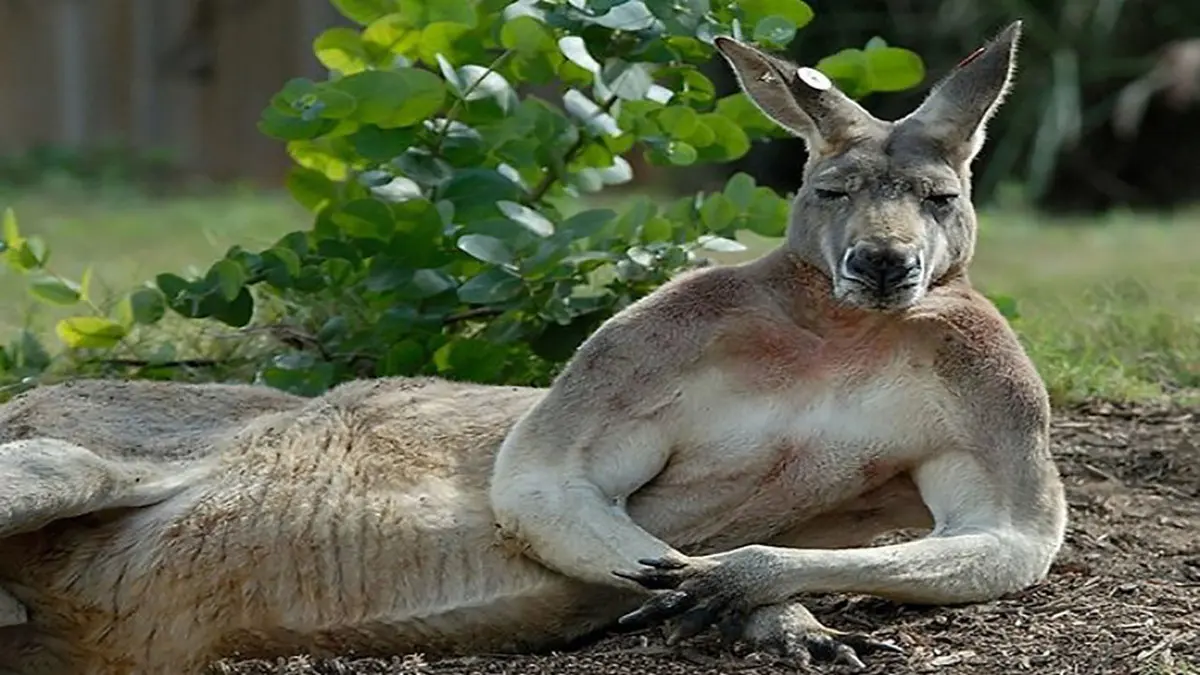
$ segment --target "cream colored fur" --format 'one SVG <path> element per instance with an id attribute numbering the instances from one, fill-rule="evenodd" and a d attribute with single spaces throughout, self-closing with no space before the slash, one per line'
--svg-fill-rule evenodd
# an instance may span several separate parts
<path id="1" fill-rule="evenodd" d="M 807 139 L 811 153 L 786 245 L 756 261 L 684 274 L 614 317 L 591 336 L 548 390 L 398 378 L 351 382 L 311 400 L 250 386 L 83 380 L 34 390 L 0 407 L 0 673 L 193 674 L 223 656 L 494 652 L 555 649 L 626 620 L 675 621 L 680 636 L 720 621 L 750 643 L 795 655 L 824 646 L 850 664 L 863 640 L 821 626 L 794 597 L 799 593 L 846 591 L 928 604 L 987 600 L 1042 580 L 1062 543 L 1066 506 L 1048 449 L 1048 405 L 1044 387 L 1006 322 L 966 279 L 976 226 L 969 200 L 969 168 L 985 122 L 1008 85 L 1018 29 L 1014 25 L 945 81 L 915 115 L 895 123 L 876 120 L 833 90 L 807 91 L 792 81 L 795 67 L 726 38 L 717 44 L 749 94 L 773 119 Z M 911 254 L 915 284 L 872 292 L 845 269 L 846 251 L 865 243 Z M 865 548 L 876 535 L 903 528 L 931 530 L 921 540 Z"/>

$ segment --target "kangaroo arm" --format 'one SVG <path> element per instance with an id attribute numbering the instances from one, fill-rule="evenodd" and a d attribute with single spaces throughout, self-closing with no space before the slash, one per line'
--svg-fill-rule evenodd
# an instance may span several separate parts
<path id="1" fill-rule="evenodd" d="M 1064 519 L 1062 501 L 1055 498 L 1056 482 L 1049 470 L 1037 492 L 1041 507 L 1025 518 L 1015 518 L 1007 505 L 1018 495 L 1001 493 L 978 459 L 964 451 L 940 455 L 917 467 L 912 476 L 935 520 L 935 530 L 920 540 L 887 546 L 837 550 L 760 547 L 764 570 L 772 570 L 769 580 L 760 580 L 760 588 L 771 586 L 780 599 L 802 593 L 838 592 L 867 594 L 902 602 L 922 604 L 952 604 L 986 601 L 1031 585 L 1044 577 L 1061 544 Z"/>
<path id="2" fill-rule="evenodd" d="M 618 570 L 636 570 L 641 558 L 683 558 L 670 545 L 655 537 L 632 520 L 625 508 L 626 497 L 655 476 L 666 463 L 668 454 L 660 433 L 653 426 L 605 429 L 608 441 L 586 433 L 562 448 L 544 436 L 531 431 L 532 421 L 517 425 L 500 449 L 491 490 L 491 500 L 501 536 L 520 545 L 524 554 L 561 574 L 591 583 L 641 590 L 640 585 L 612 574 Z M 584 460 L 603 448 L 603 462 Z"/>

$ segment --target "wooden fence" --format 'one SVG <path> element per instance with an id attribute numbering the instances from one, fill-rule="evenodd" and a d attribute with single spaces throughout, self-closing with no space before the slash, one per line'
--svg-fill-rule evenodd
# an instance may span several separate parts
<path id="1" fill-rule="evenodd" d="M 282 143 L 263 136 L 255 127 L 263 106 L 290 76 L 323 77 L 323 70 L 311 53 L 311 41 L 325 28 L 345 22 L 326 0 L 0 0 L 0 153 L 20 152 L 38 143 L 77 147 L 100 141 L 122 141 L 136 148 L 169 150 L 184 169 L 220 180 L 239 179 L 278 184 L 289 164 Z"/>

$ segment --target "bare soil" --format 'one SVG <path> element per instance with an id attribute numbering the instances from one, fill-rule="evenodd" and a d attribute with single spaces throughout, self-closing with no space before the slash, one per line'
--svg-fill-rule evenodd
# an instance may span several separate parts
<path id="1" fill-rule="evenodd" d="M 1161 675 L 1200 675 L 1200 432 L 1200 409 L 1134 406 L 1095 402 L 1058 412 L 1053 431 L 1055 452 L 1068 486 L 1071 517 L 1065 548 L 1045 583 L 995 602 L 959 608 L 907 607 L 871 598 L 828 596 L 814 598 L 809 606 L 821 621 L 834 628 L 867 632 L 903 647 L 905 654 L 864 654 L 868 675 L 901 675 L 913 673 L 1040 674 L 1147 673 Z M 755 654 L 735 656 L 721 650 L 715 640 L 699 639 L 681 648 L 667 649 L 656 631 L 614 637 L 573 652 L 536 656 L 485 656 L 427 661 L 415 655 L 389 660 L 308 660 L 217 664 L 214 673 L 254 674 L 555 675 L 769 675 L 849 672 L 846 666 L 821 664 L 802 666 Z"/>

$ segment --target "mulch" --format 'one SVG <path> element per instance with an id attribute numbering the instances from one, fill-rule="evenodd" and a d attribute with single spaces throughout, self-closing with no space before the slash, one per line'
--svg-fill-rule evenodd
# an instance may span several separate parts
<path id="1" fill-rule="evenodd" d="M 905 654 L 865 654 L 866 675 L 938 673 L 1073 675 L 1096 674 L 1200 675 L 1200 432 L 1200 409 L 1093 402 L 1058 412 L 1053 431 L 1055 453 L 1068 486 L 1071 519 L 1064 549 L 1045 583 L 998 601 L 958 608 L 908 607 L 866 597 L 819 596 L 808 605 L 820 620 L 834 628 L 867 632 L 903 647 Z M 784 663 L 762 654 L 731 654 L 721 650 L 715 639 L 699 639 L 677 648 L 666 648 L 656 631 L 611 637 L 576 651 L 537 656 L 479 656 L 428 661 L 415 654 L 389 660 L 361 659 L 254 661 L 216 664 L 211 672 L 239 675 L 501 675 L 770 675 L 851 672 L 845 665 Z"/>

